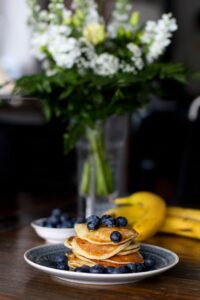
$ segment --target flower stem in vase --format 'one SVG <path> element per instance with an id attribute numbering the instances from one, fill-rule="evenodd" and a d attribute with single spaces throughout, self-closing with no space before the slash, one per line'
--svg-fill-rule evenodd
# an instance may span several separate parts
<path id="1" fill-rule="evenodd" d="M 95 197 L 107 197 L 112 193 L 114 189 L 113 182 L 112 173 L 106 153 L 106 151 L 103 134 L 101 127 L 97 126 L 96 128 L 87 128 L 87 138 L 89 145 L 89 153 L 83 167 L 83 171 L 81 181 L 81 194 L 85 195 L 90 196 L 91 200 L 87 200 L 95 202 Z"/>

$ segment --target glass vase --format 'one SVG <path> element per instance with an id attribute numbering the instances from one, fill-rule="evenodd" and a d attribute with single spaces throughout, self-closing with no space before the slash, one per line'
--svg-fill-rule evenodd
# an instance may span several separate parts
<path id="1" fill-rule="evenodd" d="M 110 208 L 114 206 L 112 200 L 118 196 L 119 196 L 123 188 L 124 183 L 126 180 L 124 172 L 125 149 L 125 145 L 127 138 L 128 120 L 128 116 L 112 116 L 106 123 L 96 122 L 96 124 L 93 128 L 87 127 L 85 138 L 80 140 L 77 145 L 78 171 L 79 215 L 84 215 L 87 217 L 92 214 L 101 215 Z"/>

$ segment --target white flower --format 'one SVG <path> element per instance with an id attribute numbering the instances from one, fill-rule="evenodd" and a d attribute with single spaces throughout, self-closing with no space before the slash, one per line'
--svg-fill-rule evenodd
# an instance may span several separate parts
<path id="1" fill-rule="evenodd" d="M 131 73 L 136 74 L 137 72 L 134 66 L 129 64 L 125 62 L 121 62 L 120 65 L 120 70 L 124 73 Z"/>
<path id="2" fill-rule="evenodd" d="M 127 46 L 127 47 L 132 54 L 131 61 L 133 62 L 135 67 L 139 70 L 140 70 L 144 67 L 144 63 L 142 59 L 142 52 L 140 48 L 135 44 L 133 43 L 129 43 Z"/>
<path id="3" fill-rule="evenodd" d="M 93 70 L 95 74 L 103 76 L 107 76 L 116 74 L 118 72 L 119 68 L 119 59 L 113 55 L 106 53 L 104 53 L 97 56 L 96 57 L 96 58 L 92 63 Z"/>
<path id="4" fill-rule="evenodd" d="M 176 20 L 173 18 L 171 13 L 167 14 L 164 14 L 161 19 L 157 22 L 152 21 L 148 21 L 147 23 L 142 37 L 141 40 L 143 44 L 147 44 L 149 46 L 146 58 L 148 63 L 152 63 L 154 61 L 161 55 L 164 53 L 165 49 L 171 42 L 172 32 L 176 31 L 178 27 L 177 26 Z"/>
<path id="5" fill-rule="evenodd" d="M 107 28 L 108 32 L 108 36 L 111 38 L 116 38 L 119 30 L 120 28 L 124 28 L 127 31 L 132 31 L 133 29 L 133 28 L 129 22 L 130 14 L 132 7 L 130 4 L 125 2 L 119 1 L 120 2 L 116 2 L 116 5 L 114 10 L 112 14 L 111 22 L 109 23 Z"/>
<path id="6" fill-rule="evenodd" d="M 48 33 L 50 40 L 55 38 L 59 35 L 61 34 L 66 37 L 67 35 L 68 37 L 71 33 L 71 28 L 69 26 L 63 25 L 49 25 L 48 28 Z"/>
<path id="7" fill-rule="evenodd" d="M 65 20 L 63 21 L 70 19 L 71 15 L 72 17 L 72 12 L 70 10 L 66 9 L 64 9 L 62 15 L 63 19 Z"/>
<path id="8" fill-rule="evenodd" d="M 81 56 L 81 52 L 80 47 L 78 41 L 74 38 L 66 38 L 63 36 L 57 36 L 57 38 L 53 40 L 49 46 L 49 51 L 51 54 L 56 63 L 59 67 L 66 68 L 68 69 L 73 67 L 76 62 L 77 59 Z"/>
<path id="9" fill-rule="evenodd" d="M 42 60 L 46 57 L 46 55 L 43 51 L 43 48 L 47 46 L 48 42 L 48 34 L 45 32 L 39 34 L 37 33 L 34 34 L 31 43 L 31 52 L 37 59 Z"/>

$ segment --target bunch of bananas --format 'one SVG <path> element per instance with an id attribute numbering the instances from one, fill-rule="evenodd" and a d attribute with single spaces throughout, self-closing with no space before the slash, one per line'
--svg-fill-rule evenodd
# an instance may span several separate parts
<path id="1" fill-rule="evenodd" d="M 177 207 L 167 207 L 164 200 L 159 196 L 149 192 L 138 192 L 133 194 L 128 197 L 115 199 L 116 207 L 106 212 L 108 214 L 115 216 L 126 216 L 129 222 L 139 234 L 138 241 L 143 241 L 152 236 L 158 231 L 186 236 L 187 237 L 197 238 L 200 239 L 200 210 L 188 209 Z"/>

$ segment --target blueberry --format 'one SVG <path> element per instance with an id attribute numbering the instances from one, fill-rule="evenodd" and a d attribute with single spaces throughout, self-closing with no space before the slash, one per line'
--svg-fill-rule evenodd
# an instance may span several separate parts
<path id="1" fill-rule="evenodd" d="M 118 268 L 114 268 L 112 274 L 121 274 L 120 271 L 121 270 L 117 267 Z"/>
<path id="2" fill-rule="evenodd" d="M 105 225 L 107 219 L 108 220 L 110 218 L 112 218 L 112 216 L 110 215 L 103 215 L 100 220 L 100 223 L 103 225 Z"/>
<path id="3" fill-rule="evenodd" d="M 56 268 L 60 270 L 68 270 L 69 268 L 65 262 L 60 262 L 56 264 Z"/>
<path id="4" fill-rule="evenodd" d="M 144 268 L 144 264 L 140 263 L 136 263 L 136 271 L 139 272 L 140 272 L 144 271 L 145 267 Z"/>
<path id="5" fill-rule="evenodd" d="M 133 273 L 137 272 L 137 268 L 135 263 L 130 263 L 127 265 L 131 272 Z"/>
<path id="6" fill-rule="evenodd" d="M 64 262 L 65 264 L 66 260 L 66 256 L 64 255 L 55 255 L 54 260 L 56 263 Z"/>
<path id="7" fill-rule="evenodd" d="M 128 220 L 124 217 L 118 217 L 117 219 L 116 217 L 116 222 L 117 226 L 122 227 L 129 225 L 128 224 Z"/>
<path id="8" fill-rule="evenodd" d="M 87 224 L 87 228 L 90 230 L 96 230 L 98 228 L 98 224 L 92 222 L 88 222 Z"/>
<path id="9" fill-rule="evenodd" d="M 64 222 L 70 219 L 70 216 L 66 213 L 62 213 L 62 215 L 60 217 L 61 222 Z"/>
<path id="10" fill-rule="evenodd" d="M 145 267 L 149 268 L 149 269 L 153 267 L 155 264 L 155 260 L 153 258 L 149 257 L 147 257 L 144 262 Z"/>
<path id="11" fill-rule="evenodd" d="M 107 219 L 106 219 L 104 223 L 106 225 L 104 226 L 111 227 L 115 227 L 116 225 L 116 220 L 112 217 Z"/>
<path id="12" fill-rule="evenodd" d="M 91 222 L 96 223 L 98 223 L 99 226 L 100 222 L 100 218 L 99 217 L 95 215 L 91 215 L 91 216 L 87 218 L 87 223 Z"/>
<path id="13" fill-rule="evenodd" d="M 117 231 L 113 231 L 110 236 L 110 239 L 115 243 L 117 243 L 121 241 L 122 237 L 121 233 Z"/>
<path id="14" fill-rule="evenodd" d="M 118 269 L 119 273 L 121 274 L 126 273 L 130 273 L 130 269 L 126 266 L 120 266 Z"/>
<path id="15" fill-rule="evenodd" d="M 52 216 L 61 216 L 62 211 L 61 210 L 60 208 L 56 208 L 52 210 L 51 213 Z"/>
<path id="16" fill-rule="evenodd" d="M 97 264 L 97 265 L 91 267 L 90 269 L 90 273 L 102 274 L 106 272 L 106 269 L 102 266 Z"/>
<path id="17" fill-rule="evenodd" d="M 53 223 L 48 223 L 48 221 L 46 227 L 49 228 L 55 228 L 55 225 L 51 224 Z"/>
<path id="18" fill-rule="evenodd" d="M 62 228 L 73 228 L 74 226 L 73 222 L 70 220 L 63 222 L 61 225 Z"/>
<path id="19" fill-rule="evenodd" d="M 46 227 L 47 225 L 47 221 L 45 219 L 43 222 L 42 220 L 41 226 Z"/>
<path id="20" fill-rule="evenodd" d="M 114 274 L 115 270 L 115 267 L 110 266 L 108 267 L 107 268 L 107 273 L 110 274 Z"/>
<path id="21" fill-rule="evenodd" d="M 62 228 L 62 224 L 60 223 L 59 222 L 56 226 L 56 228 Z"/>
<path id="22" fill-rule="evenodd" d="M 86 265 L 84 265 L 75 269 L 76 272 L 89 273 L 90 271 L 90 267 Z"/>
<path id="23" fill-rule="evenodd" d="M 57 216 L 51 216 L 47 219 L 47 223 L 50 223 L 55 226 L 60 222 L 60 218 Z"/>

